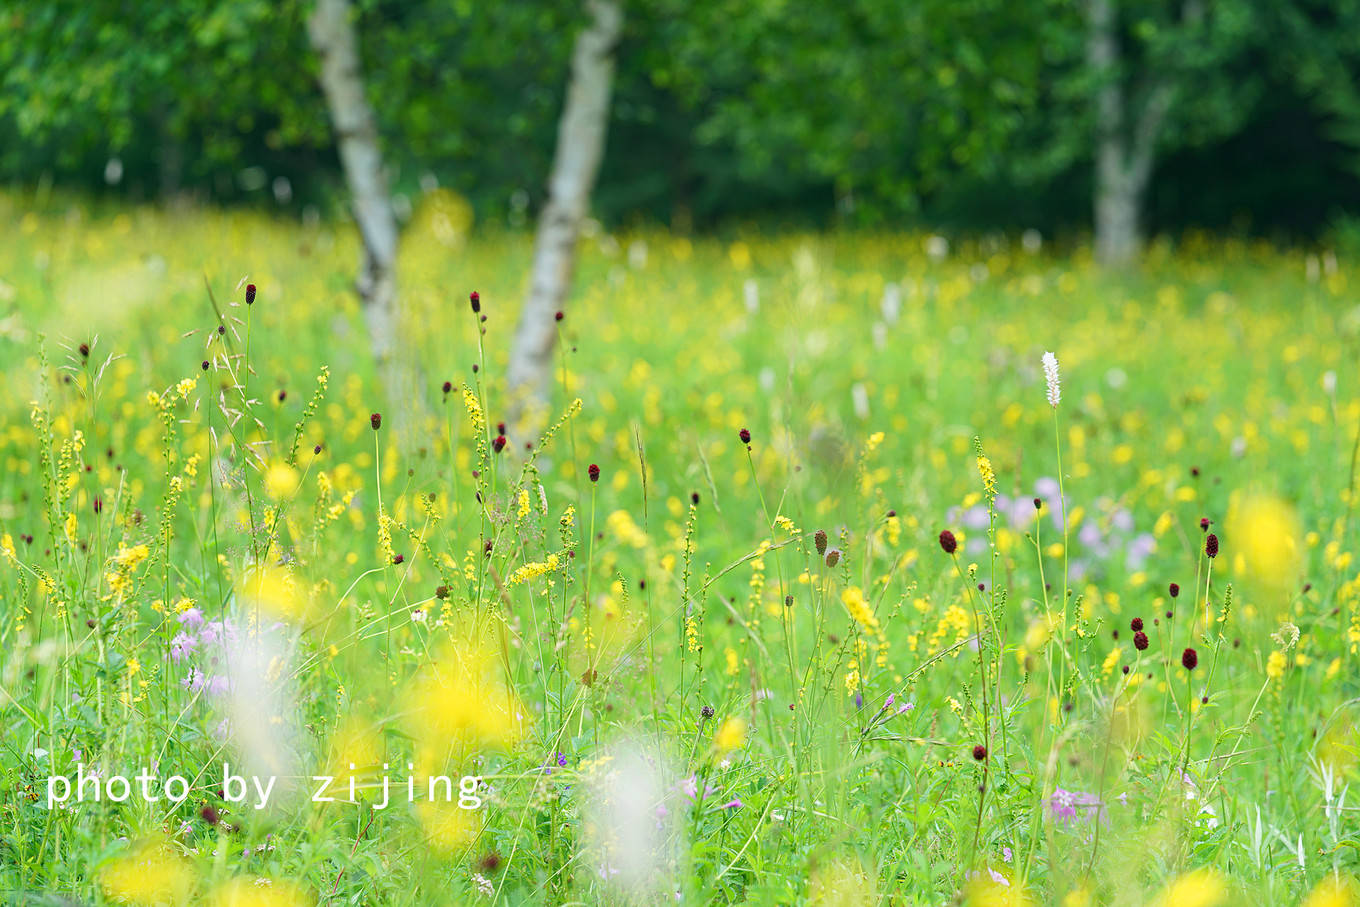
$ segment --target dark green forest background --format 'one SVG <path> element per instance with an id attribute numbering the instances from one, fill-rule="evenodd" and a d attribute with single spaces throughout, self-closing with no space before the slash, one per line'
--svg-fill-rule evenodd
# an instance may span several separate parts
<path id="1" fill-rule="evenodd" d="M 735 222 L 803 226 L 927 226 L 968 230 L 1040 228 L 1046 235 L 1090 228 L 1095 76 L 1086 63 L 1087 19 L 1079 0 L 843 0 L 836 2 L 653 0 L 627 3 L 604 161 L 593 198 L 593 212 L 610 224 L 659 223 L 678 229 L 711 229 Z M 173 197 L 301 211 L 311 204 L 329 212 L 344 204 L 344 185 L 305 27 L 310 4 L 296 0 L 20 2 L 0 6 L 0 183 L 25 188 L 55 186 L 139 201 Z M 1175 72 L 1183 86 L 1161 136 L 1144 210 L 1152 233 L 1202 228 L 1286 238 L 1311 238 L 1348 224 L 1348 212 L 1360 213 L 1360 2 L 1213 0 L 1205 5 L 1210 25 L 1184 35 L 1181 3 L 1129 0 L 1118 5 L 1122 80 L 1133 99 L 1162 73 Z M 585 18 L 579 3 L 539 0 L 506 2 L 358 0 L 356 29 L 394 191 L 412 197 L 433 180 L 468 197 L 482 223 L 530 224 L 545 192 L 574 34 Z"/>

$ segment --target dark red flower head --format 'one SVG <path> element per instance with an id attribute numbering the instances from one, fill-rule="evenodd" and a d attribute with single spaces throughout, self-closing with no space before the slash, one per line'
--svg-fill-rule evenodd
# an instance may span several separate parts
<path id="1" fill-rule="evenodd" d="M 199 811 L 200 817 L 208 824 L 214 826 L 219 822 L 219 815 L 215 808 L 209 804 L 205 804 Z"/>
<path id="2" fill-rule="evenodd" d="M 210 367 L 210 362 L 207 360 L 203 360 L 201 364 L 202 370 L 207 371 Z"/>
<path id="3" fill-rule="evenodd" d="M 1198 655 L 1194 648 L 1187 647 L 1182 653 L 1181 662 L 1183 666 L 1186 670 L 1194 670 L 1198 663 Z"/>
<path id="4" fill-rule="evenodd" d="M 600 467 L 596 464 L 590 464 L 588 468 L 588 476 L 591 482 L 594 483 L 598 482 L 600 475 Z"/>
<path id="5" fill-rule="evenodd" d="M 823 556 L 826 551 L 828 543 L 828 537 L 826 531 L 819 528 L 814 535 L 814 543 L 819 556 Z"/>
<path id="6" fill-rule="evenodd" d="M 1207 517 L 1202 517 L 1200 521 L 1200 527 L 1202 531 L 1207 532 L 1209 526 L 1211 522 Z"/>
<path id="7" fill-rule="evenodd" d="M 987 757 L 987 748 L 980 744 L 973 746 L 972 754 L 974 759 L 980 762 L 985 760 Z"/>
<path id="8" fill-rule="evenodd" d="M 404 562 L 404 555 L 400 554 L 396 554 L 393 558 L 392 564 L 399 565 Z"/>
<path id="9" fill-rule="evenodd" d="M 840 549 L 832 548 L 826 551 L 824 558 L 826 565 L 830 568 L 834 568 L 839 563 L 841 556 Z"/>
<path id="10" fill-rule="evenodd" d="M 469 297 L 471 308 L 474 313 L 478 313 L 481 311 L 480 294 L 476 291 L 471 292 Z"/>
<path id="11" fill-rule="evenodd" d="M 1141 617 L 1134 617 L 1130 623 L 1130 629 L 1134 631 L 1139 631 L 1143 629 L 1144 624 Z"/>
<path id="12" fill-rule="evenodd" d="M 742 443 L 748 445 L 751 443 L 751 434 L 748 428 L 742 428 L 739 433 L 739 437 Z"/>
<path id="13" fill-rule="evenodd" d="M 370 415 L 370 422 L 372 429 L 376 431 L 380 429 L 382 421 L 382 417 L 380 413 L 375 412 Z"/>
<path id="14" fill-rule="evenodd" d="M 1168 589 L 1170 595 L 1173 599 L 1178 597 L 1180 590 L 1179 584 L 1171 582 Z"/>
<path id="15" fill-rule="evenodd" d="M 507 439 L 505 435 L 502 434 L 493 439 L 492 446 L 494 453 L 501 453 L 507 444 Z"/>
<path id="16" fill-rule="evenodd" d="M 1134 644 L 1136 649 L 1140 651 L 1147 650 L 1149 643 L 1148 635 L 1140 630 L 1134 634 Z"/>
<path id="17" fill-rule="evenodd" d="M 256 286 L 253 284 L 247 284 L 245 292 L 245 301 L 247 305 L 252 305 L 256 297 Z"/>
<path id="18" fill-rule="evenodd" d="M 1205 548 L 1205 553 L 1207 557 L 1214 558 L 1219 554 L 1219 540 L 1216 534 L 1211 533 L 1206 537 Z"/>
<path id="19" fill-rule="evenodd" d="M 78 348 L 80 355 L 84 358 L 88 358 L 90 351 L 90 347 L 88 343 L 81 343 Z"/>
<path id="20" fill-rule="evenodd" d="M 564 313 L 561 311 L 557 311 L 555 314 L 555 321 L 560 322 L 564 319 Z"/>
<path id="21" fill-rule="evenodd" d="M 448 395 L 451 391 L 453 386 L 451 381 L 444 381 L 442 385 L 442 390 L 443 394 Z"/>
<path id="22" fill-rule="evenodd" d="M 1043 501 L 1038 497 L 1033 498 L 1033 505 L 1036 510 L 1042 510 Z"/>
<path id="23" fill-rule="evenodd" d="M 939 535 L 939 542 L 943 550 L 946 554 L 953 555 L 957 549 L 957 540 L 954 534 L 950 530 L 946 529 L 941 531 Z"/>

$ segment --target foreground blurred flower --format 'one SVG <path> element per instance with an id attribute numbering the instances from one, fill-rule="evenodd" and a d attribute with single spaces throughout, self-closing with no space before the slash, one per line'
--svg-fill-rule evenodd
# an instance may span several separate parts
<path id="1" fill-rule="evenodd" d="M 726 719 L 714 739 L 715 745 L 720 752 L 727 752 L 739 748 L 745 744 L 747 726 L 744 719 L 734 716 Z"/>
<path id="2" fill-rule="evenodd" d="M 1251 584 L 1268 599 L 1283 600 L 1285 592 L 1297 582 L 1302 571 L 1303 532 L 1297 514 L 1287 502 L 1273 495 L 1255 493 L 1247 495 L 1233 494 L 1225 520 L 1226 533 L 1231 541 L 1231 563 L 1234 574 Z"/>
<path id="3" fill-rule="evenodd" d="M 1060 824 L 1080 821 L 1087 822 L 1104 817 L 1105 805 L 1097 795 L 1088 793 L 1057 788 L 1048 801 L 1048 808 L 1055 822 Z"/>
<path id="4" fill-rule="evenodd" d="M 258 877 L 240 877 L 228 881 L 214 890 L 206 901 L 207 907 L 306 907 L 316 902 L 301 887 L 289 881 Z"/>
<path id="5" fill-rule="evenodd" d="M 1153 903 L 1153 907 L 1214 907 L 1224 901 L 1227 895 L 1226 885 L 1219 874 L 1210 869 L 1200 869 L 1183 876 L 1168 885 Z"/>
<path id="6" fill-rule="evenodd" d="M 180 856 L 167 842 L 151 839 L 135 845 L 128 853 L 109 864 L 99 873 L 99 883 L 107 897 L 115 903 L 135 905 L 172 905 L 187 904 L 195 882 L 193 870 L 188 861 Z"/>
<path id="7" fill-rule="evenodd" d="M 1360 887 L 1354 878 L 1347 876 L 1329 875 L 1318 883 L 1301 903 L 1301 907 L 1355 907 L 1360 904 Z"/>
<path id="8" fill-rule="evenodd" d="M 674 890 L 666 876 L 665 869 L 677 852 L 680 810 L 671 810 L 666 802 L 674 793 L 673 775 L 665 761 L 644 744 L 627 743 L 615 746 L 586 769 L 582 795 L 584 862 L 597 868 L 595 873 L 611 886 L 626 889 L 632 903 L 655 903 L 658 892 Z"/>
<path id="9" fill-rule="evenodd" d="M 438 761 L 460 750 L 509 747 L 523 738 L 526 722 L 524 709 L 519 699 L 503 680 L 503 668 L 488 649 L 469 642 L 447 643 L 413 679 L 408 690 L 408 722 L 411 732 L 426 755 Z"/>
<path id="10" fill-rule="evenodd" d="M 879 903 L 874 877 L 855 857 L 843 857 L 816 864 L 811 873 L 808 888 L 808 903 L 820 907 L 860 907 Z"/>

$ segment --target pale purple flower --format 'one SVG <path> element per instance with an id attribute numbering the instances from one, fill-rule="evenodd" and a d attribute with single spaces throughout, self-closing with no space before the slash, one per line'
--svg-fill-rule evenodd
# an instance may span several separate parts
<path id="1" fill-rule="evenodd" d="M 1083 792 L 1073 791 L 1057 788 L 1049 799 L 1048 804 L 1051 815 L 1056 822 L 1063 824 L 1079 821 L 1086 822 L 1103 817 L 1105 808 L 1103 803 L 1097 795 Z"/>
<path id="2" fill-rule="evenodd" d="M 192 607 L 187 609 L 178 615 L 177 620 L 187 631 L 192 632 L 196 630 L 203 625 L 205 620 L 202 611 L 196 607 Z"/>
<path id="3" fill-rule="evenodd" d="M 740 799 L 735 798 L 719 807 L 724 810 L 741 808 L 744 805 Z"/>

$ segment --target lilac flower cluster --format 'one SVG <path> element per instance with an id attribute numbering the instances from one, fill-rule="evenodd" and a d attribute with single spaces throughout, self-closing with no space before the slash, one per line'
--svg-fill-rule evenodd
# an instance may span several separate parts
<path id="1" fill-rule="evenodd" d="M 1105 817 L 1105 803 L 1095 794 L 1056 788 L 1048 803 L 1049 811 L 1055 823 L 1066 824 L 1078 822 L 1090 822 Z"/>
<path id="2" fill-rule="evenodd" d="M 1123 554 L 1123 566 L 1130 571 L 1143 570 L 1156 546 L 1152 533 L 1136 531 L 1132 513 L 1109 497 L 1098 498 L 1078 529 L 1075 540 L 1086 556 L 1074 556 L 1069 563 L 1069 573 L 1073 581 L 1083 580 L 1095 569 L 1114 561 L 1117 555 Z M 1061 537 L 1064 515 L 1059 483 L 1053 477 L 1042 477 L 1035 482 L 1033 497 L 1011 497 L 1002 493 L 996 497 L 995 506 L 1000 523 L 1021 534 L 1032 529 L 1036 517 L 1036 502 L 1047 512 L 1054 531 Z M 983 502 L 964 509 L 955 506 L 947 513 L 947 521 L 959 524 L 970 531 L 965 547 L 967 553 L 976 557 L 986 550 L 985 530 L 990 526 L 988 508 Z M 1045 542 L 1055 540 L 1045 534 Z M 1073 509 L 1070 500 L 1066 507 Z"/>

